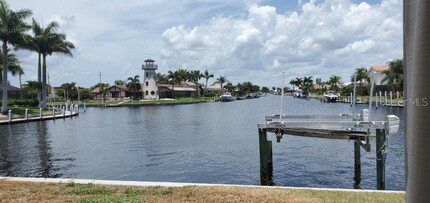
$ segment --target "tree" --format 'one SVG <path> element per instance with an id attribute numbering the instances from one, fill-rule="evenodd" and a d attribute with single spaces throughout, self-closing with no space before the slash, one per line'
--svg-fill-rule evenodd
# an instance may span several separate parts
<path id="1" fill-rule="evenodd" d="M 310 77 L 304 77 L 303 80 L 303 90 L 308 91 L 310 91 L 313 87 L 313 81 L 312 76 L 308 76 Z"/>
<path id="2" fill-rule="evenodd" d="M 227 80 L 225 76 L 219 76 L 221 77 L 217 78 L 215 83 L 220 84 L 221 90 L 223 94 L 223 84 L 227 82 Z"/>
<path id="3" fill-rule="evenodd" d="M 293 92 L 295 89 L 295 87 L 297 83 L 296 79 L 291 79 L 289 83 L 290 84 L 293 86 Z M 279 91 L 278 90 L 278 92 L 279 92 Z"/>
<path id="4" fill-rule="evenodd" d="M 174 96 L 174 84 L 178 82 L 180 80 L 179 77 L 178 73 L 177 71 L 173 72 L 174 71 L 168 71 L 167 77 L 169 82 L 172 86 L 171 95 L 172 98 L 176 98 Z"/>
<path id="5" fill-rule="evenodd" d="M 115 80 L 114 83 L 116 85 L 123 85 L 126 83 L 122 80 Z"/>
<path id="6" fill-rule="evenodd" d="M 134 98 L 132 99 L 136 100 L 137 96 L 136 98 L 136 92 L 140 90 L 141 88 L 140 80 L 139 79 L 139 75 L 135 75 L 134 77 L 130 77 L 126 80 L 128 81 L 127 86 L 128 90 L 134 93 Z"/>
<path id="7" fill-rule="evenodd" d="M 78 91 L 76 86 L 76 82 L 73 82 L 69 83 L 65 83 L 60 86 L 61 90 L 62 88 L 64 92 L 64 95 L 63 95 L 66 101 L 70 99 L 72 100 L 76 100 L 78 96 Z"/>
<path id="8" fill-rule="evenodd" d="M 390 69 L 383 72 L 384 73 L 386 74 L 385 78 L 381 81 L 383 82 L 387 82 L 388 86 L 395 91 L 402 91 L 403 89 L 403 77 L 404 79 L 403 72 L 403 60 L 401 59 L 396 59 L 392 61 L 387 62 L 390 67 Z"/>
<path id="9" fill-rule="evenodd" d="M 166 75 L 160 73 L 156 73 L 155 77 L 156 83 L 161 84 L 167 84 L 169 83 L 168 79 Z"/>
<path id="10" fill-rule="evenodd" d="M 234 85 L 230 82 L 226 82 L 228 83 L 225 85 L 225 87 L 227 90 L 229 92 L 233 94 L 236 92 L 234 91 L 235 89 Z"/>
<path id="11" fill-rule="evenodd" d="M 328 82 L 331 87 L 331 89 L 337 91 L 339 88 L 341 80 L 341 77 L 340 76 L 332 75 L 329 79 L 329 81 Z"/>
<path id="12" fill-rule="evenodd" d="M 189 74 L 189 80 L 194 83 L 195 83 L 195 88 L 197 94 L 198 92 L 198 81 L 201 79 L 202 75 L 200 71 L 198 70 L 192 70 Z"/>
<path id="13" fill-rule="evenodd" d="M 26 90 L 27 94 L 28 97 L 32 99 L 36 99 L 38 91 L 40 88 L 41 84 L 39 82 L 35 81 L 27 81 L 26 83 L 22 85 L 23 89 Z"/>
<path id="14" fill-rule="evenodd" d="M 9 6 L 4 0 L 0 0 L 0 39 L 2 42 L 2 62 L 3 66 L 2 77 L 2 90 L 3 88 L 2 97 L 2 104 L 1 113 L 7 113 L 8 109 L 7 107 L 8 101 L 8 90 L 7 92 L 8 84 L 8 73 L 9 69 L 8 52 L 8 44 L 19 47 L 27 44 L 28 40 L 28 36 L 25 32 L 30 29 L 30 26 L 23 21 L 33 13 L 27 9 L 22 9 L 15 12 L 15 11 L 10 10 Z"/>
<path id="15" fill-rule="evenodd" d="M 46 75 L 47 69 L 46 57 L 55 53 L 59 53 L 64 54 L 68 56 L 73 56 L 71 50 L 75 48 L 73 44 L 66 40 L 66 35 L 63 33 L 58 33 L 56 32 L 59 27 L 58 23 L 54 21 L 48 24 L 46 28 L 41 27 L 33 18 L 32 30 L 34 35 L 32 39 L 32 46 L 28 49 L 35 51 L 39 54 L 39 70 L 41 69 L 41 73 L 42 89 L 40 98 L 41 100 L 40 104 L 42 109 L 46 107 L 47 83 L 47 79 Z M 39 74 L 40 75 L 38 71 L 38 80 L 39 78 Z M 42 65 L 41 62 L 41 56 L 42 58 Z"/>
<path id="16" fill-rule="evenodd" d="M 83 90 L 79 91 L 79 95 L 81 100 L 86 100 L 91 99 L 91 93 L 90 89 L 84 88 L 86 89 L 81 89 Z"/>
<path id="17" fill-rule="evenodd" d="M 214 75 L 209 73 L 208 70 L 204 70 L 206 71 L 202 74 L 203 79 L 204 77 L 206 81 L 206 87 L 207 89 L 208 81 L 209 79 L 214 77 Z"/>
<path id="18" fill-rule="evenodd" d="M 321 78 L 316 78 L 315 80 L 318 87 L 321 91 L 324 91 L 325 87 L 325 84 L 327 83 L 323 82 Z"/>
<path id="19" fill-rule="evenodd" d="M 351 82 L 354 82 L 355 75 L 357 75 L 356 80 L 358 82 L 362 82 L 367 81 L 368 77 L 368 73 L 367 68 L 361 67 L 362 68 L 357 68 L 356 67 L 355 72 L 351 77 Z"/>
<path id="20" fill-rule="evenodd" d="M 188 81 L 189 79 L 189 71 L 185 69 L 180 69 L 178 70 L 177 71 L 177 79 L 180 84 L 181 84 Z"/>
<path id="21" fill-rule="evenodd" d="M 265 87 L 262 87 L 261 91 L 264 93 L 269 93 L 270 91 L 270 89 L 269 88 L 264 86 Z M 273 89 L 275 89 L 274 86 Z"/>

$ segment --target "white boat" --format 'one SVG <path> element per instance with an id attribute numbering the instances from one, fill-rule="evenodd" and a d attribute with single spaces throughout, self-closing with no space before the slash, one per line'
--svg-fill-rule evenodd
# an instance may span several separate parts
<path id="1" fill-rule="evenodd" d="M 336 102 L 337 98 L 338 100 L 338 95 L 335 93 L 333 92 L 335 91 L 328 91 L 324 93 L 324 98 L 326 102 Z"/>
<path id="2" fill-rule="evenodd" d="M 224 94 L 220 96 L 220 100 L 223 102 L 227 102 L 234 101 L 234 97 L 228 92 L 224 93 Z"/>

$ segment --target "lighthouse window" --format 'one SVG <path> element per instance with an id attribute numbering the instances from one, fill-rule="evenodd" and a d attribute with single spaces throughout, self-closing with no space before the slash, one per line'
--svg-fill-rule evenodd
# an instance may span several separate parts
<path id="1" fill-rule="evenodd" d="M 147 80 L 146 82 L 146 86 L 149 86 L 149 82 Z"/>
<path id="2" fill-rule="evenodd" d="M 149 77 L 149 73 L 147 71 L 146 73 L 146 77 Z"/>
<path id="3" fill-rule="evenodd" d="M 148 91 L 147 92 L 146 90 L 145 95 L 148 95 Z"/>
<path id="4" fill-rule="evenodd" d="M 151 95 L 154 95 L 156 93 L 153 91 L 151 91 Z"/>

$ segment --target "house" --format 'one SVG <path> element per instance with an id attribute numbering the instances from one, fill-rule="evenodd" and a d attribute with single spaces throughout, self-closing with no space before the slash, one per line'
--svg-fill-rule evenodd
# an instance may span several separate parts
<path id="1" fill-rule="evenodd" d="M 160 98 L 164 98 L 183 97 L 190 97 L 197 96 L 197 92 L 198 93 L 195 88 L 195 85 L 184 84 L 178 85 L 174 85 L 173 90 L 173 96 L 172 93 L 172 85 L 168 84 L 158 84 L 159 99 Z"/>
<path id="2" fill-rule="evenodd" d="M 371 66 L 371 67 L 368 72 L 368 76 L 370 79 L 374 81 L 374 91 L 388 91 L 387 81 L 383 81 L 386 76 L 387 75 L 383 72 L 390 69 L 390 67 L 385 65 L 380 65 L 382 66 Z"/>
<path id="3" fill-rule="evenodd" d="M 91 91 L 91 92 L 93 99 L 103 99 L 103 96 L 102 92 L 104 92 L 105 96 L 104 94 L 104 97 L 107 99 L 111 98 L 111 94 L 110 91 L 106 91 L 105 88 L 106 88 L 105 86 L 103 90 L 101 87 L 96 87 L 95 89 Z"/>
<path id="4" fill-rule="evenodd" d="M 128 88 L 124 85 L 112 85 L 112 86 L 108 88 L 109 94 L 110 94 L 110 98 L 115 99 L 124 99 L 124 97 L 129 96 Z"/>
<path id="5" fill-rule="evenodd" d="M 369 69 L 368 73 L 368 77 L 372 79 L 373 76 L 373 80 L 376 86 L 377 85 L 386 85 L 387 83 L 386 81 L 384 82 L 381 81 L 386 77 L 386 74 L 384 73 L 383 72 L 390 69 L 390 67 L 388 66 L 373 66 Z"/>
<path id="6" fill-rule="evenodd" d="M 8 94 L 8 98 L 11 99 L 18 99 L 22 96 L 21 95 L 22 90 L 20 88 L 13 86 L 9 84 L 8 84 L 7 88 Z M 2 85 L 0 85 L 0 99 L 2 99 L 2 94 L 3 92 Z"/>

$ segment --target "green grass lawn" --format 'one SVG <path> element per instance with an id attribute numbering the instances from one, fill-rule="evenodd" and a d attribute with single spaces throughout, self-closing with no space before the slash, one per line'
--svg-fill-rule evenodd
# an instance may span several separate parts
<path id="1" fill-rule="evenodd" d="M 0 202 L 387 202 L 392 203 L 401 202 L 405 202 L 405 193 L 359 192 L 334 191 L 274 188 L 230 187 L 215 186 L 209 187 L 194 186 L 180 187 L 143 187 L 121 186 L 110 186 L 87 184 L 76 184 L 74 183 L 62 184 L 35 183 L 4 181 L 0 181 Z"/>

